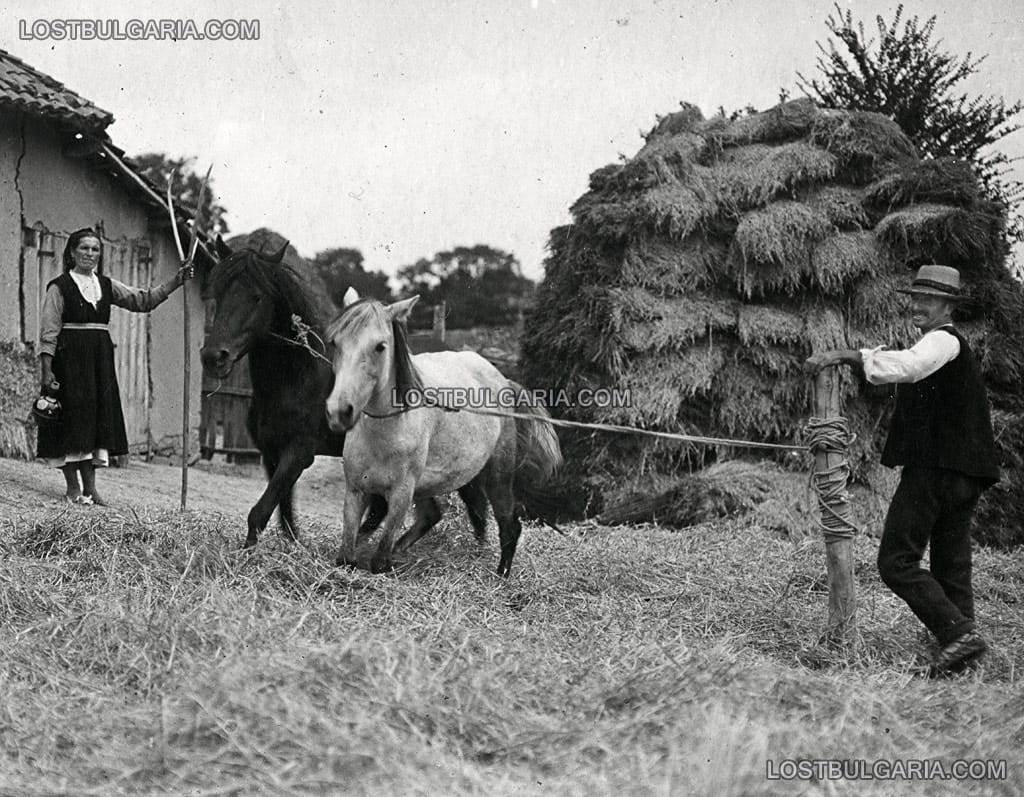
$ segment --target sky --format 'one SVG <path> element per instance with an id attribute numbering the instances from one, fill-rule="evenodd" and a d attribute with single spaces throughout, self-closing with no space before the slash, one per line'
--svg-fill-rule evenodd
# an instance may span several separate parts
<path id="1" fill-rule="evenodd" d="M 570 221 L 569 206 L 586 190 L 589 173 L 640 149 L 644 132 L 686 100 L 704 112 L 775 105 L 782 87 L 797 95 L 796 74 L 814 75 L 818 41 L 825 42 L 830 2 L 750 0 L 333 0 L 329 2 L 89 0 L 50 2 L 8 0 L 0 22 L 0 46 L 115 115 L 107 133 L 130 156 L 152 151 L 193 158 L 200 174 L 212 163 L 214 187 L 233 234 L 268 226 L 288 237 L 303 257 L 333 246 L 359 248 L 368 268 L 392 274 L 405 265 L 459 245 L 486 244 L 516 254 L 528 276 L 540 279 L 550 230 Z M 949 52 L 989 56 L 965 89 L 1011 101 L 1024 97 L 1024 4 L 1002 0 L 906 2 L 905 16 L 937 17 L 936 32 Z M 33 37 L 57 20 L 116 20 L 123 30 L 129 20 L 192 20 L 200 31 L 208 20 L 259 20 L 259 40 L 61 40 Z M 892 19 L 896 2 L 842 2 L 871 28 L 876 13 Z M 1024 157 L 1023 130 L 1004 140 L 1002 150 Z"/>

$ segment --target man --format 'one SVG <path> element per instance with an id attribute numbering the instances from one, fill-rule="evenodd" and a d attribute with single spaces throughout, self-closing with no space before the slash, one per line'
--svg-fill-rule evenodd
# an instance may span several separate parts
<path id="1" fill-rule="evenodd" d="M 881 462 L 888 467 L 902 466 L 901 478 L 888 510 L 878 554 L 879 573 L 886 585 L 896 593 L 935 636 L 941 648 L 931 668 L 932 677 L 961 672 L 984 654 L 988 645 L 975 629 L 971 566 L 970 518 L 982 492 L 999 480 L 998 462 L 994 444 L 988 402 L 980 369 L 968 344 L 952 324 L 952 314 L 960 295 L 960 274 L 955 268 L 927 264 L 919 269 L 909 291 L 913 323 L 923 335 L 910 349 L 898 351 L 875 349 L 826 351 L 809 357 L 806 364 L 809 371 L 840 364 L 859 366 L 870 384 L 897 383 L 896 405 Z M 930 571 L 919 566 L 930 541 Z"/>

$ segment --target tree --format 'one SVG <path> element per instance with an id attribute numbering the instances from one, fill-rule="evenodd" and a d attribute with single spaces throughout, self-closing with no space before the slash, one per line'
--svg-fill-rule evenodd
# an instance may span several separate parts
<path id="1" fill-rule="evenodd" d="M 402 296 L 421 295 L 421 301 L 414 310 L 413 324 L 430 324 L 428 306 L 444 301 L 446 305 L 446 325 L 453 328 L 480 326 L 505 326 L 515 323 L 519 313 L 533 298 L 534 283 L 522 274 L 520 263 L 513 254 L 480 244 L 471 247 L 459 246 L 450 251 L 437 252 L 430 260 L 422 258 L 398 272 Z"/>
<path id="2" fill-rule="evenodd" d="M 357 249 L 339 247 L 327 249 L 317 253 L 312 260 L 313 267 L 320 275 L 327 287 L 330 298 L 336 306 L 341 307 L 344 294 L 349 287 L 353 287 L 361 296 L 371 297 L 389 303 L 393 298 L 386 273 L 374 271 L 367 271 L 364 266 L 362 253 Z"/>
<path id="3" fill-rule="evenodd" d="M 193 168 L 194 158 L 172 158 L 162 153 L 146 153 L 131 159 L 139 172 L 153 183 L 159 190 L 161 197 L 165 195 L 170 173 L 174 169 L 174 181 L 172 188 L 175 202 L 187 207 L 190 211 L 195 209 L 201 188 L 203 175 L 196 173 Z M 202 208 L 202 229 L 211 234 L 226 234 L 230 231 L 225 217 L 227 210 L 214 200 L 213 177 L 211 174 Z"/>
<path id="4" fill-rule="evenodd" d="M 1024 240 L 1024 224 L 1018 211 L 1024 198 L 1024 184 L 1006 175 L 1011 159 L 990 147 L 1022 126 L 1013 120 L 1024 107 L 1020 100 L 1007 106 L 1003 99 L 992 96 L 970 96 L 958 92 L 958 85 L 978 71 L 986 56 L 975 59 L 970 52 L 961 58 L 943 50 L 941 40 L 934 41 L 935 15 L 922 24 L 916 16 L 903 21 L 903 5 L 898 6 L 891 25 L 876 15 L 878 42 L 868 39 L 863 22 L 855 23 L 851 11 L 844 12 L 838 3 L 825 25 L 839 42 L 829 39 L 827 48 L 820 43 L 817 67 L 823 78 L 810 80 L 798 72 L 798 85 L 809 95 L 828 107 L 879 112 L 896 121 L 926 159 L 949 156 L 973 162 L 989 197 L 1004 204 L 1013 215 L 1009 233 L 1012 240 Z"/>

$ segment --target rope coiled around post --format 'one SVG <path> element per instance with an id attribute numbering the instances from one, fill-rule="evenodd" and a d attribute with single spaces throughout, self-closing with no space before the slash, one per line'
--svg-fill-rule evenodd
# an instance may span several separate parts
<path id="1" fill-rule="evenodd" d="M 808 447 L 813 454 L 838 454 L 841 458 L 836 466 L 819 471 L 812 467 L 811 484 L 817 496 L 823 517 L 817 521 L 827 543 L 852 538 L 860 531 L 850 520 L 847 511 L 849 496 L 846 488 L 850 474 L 850 467 L 846 456 L 847 450 L 853 441 L 846 418 L 839 416 L 828 418 L 810 417 L 807 428 Z"/>

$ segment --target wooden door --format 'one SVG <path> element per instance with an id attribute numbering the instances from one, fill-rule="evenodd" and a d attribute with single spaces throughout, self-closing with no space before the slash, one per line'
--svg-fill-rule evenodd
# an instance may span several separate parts
<path id="1" fill-rule="evenodd" d="M 136 453 L 147 449 L 150 424 L 149 414 L 150 402 L 150 369 L 149 346 L 150 319 L 148 313 L 137 313 L 115 308 L 111 312 L 110 333 L 115 349 L 115 364 L 130 449 Z M 110 242 L 104 240 L 104 274 L 131 287 L 151 287 L 151 263 L 148 244 L 123 240 Z"/>
<path id="2" fill-rule="evenodd" d="M 230 375 L 222 380 L 209 375 L 204 371 L 202 379 L 202 396 L 200 430 L 200 452 L 203 459 L 211 459 L 214 454 L 224 454 L 229 462 L 254 462 L 259 460 L 260 454 L 248 432 L 247 419 L 251 403 L 252 389 L 247 356 L 236 362 Z M 205 331 L 208 335 L 212 325 L 214 306 L 212 302 L 206 302 Z"/>

